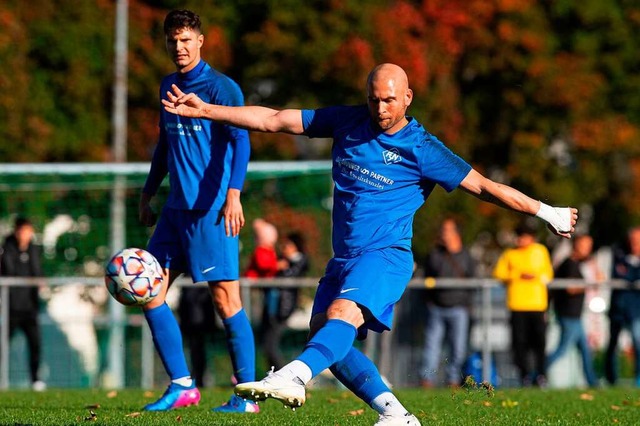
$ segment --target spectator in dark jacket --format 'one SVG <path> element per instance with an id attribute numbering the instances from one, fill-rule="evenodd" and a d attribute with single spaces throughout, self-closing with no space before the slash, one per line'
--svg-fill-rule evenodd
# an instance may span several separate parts
<path id="1" fill-rule="evenodd" d="M 547 358 L 547 369 L 556 361 L 564 355 L 570 346 L 576 345 L 581 356 L 585 378 L 588 385 L 592 387 L 597 385 L 597 378 L 594 371 L 591 353 L 581 319 L 585 296 L 585 287 L 569 287 L 551 291 L 551 297 L 561 332 L 560 340 L 558 346 Z M 598 269 L 595 259 L 591 256 L 593 247 L 593 238 L 587 235 L 576 235 L 573 241 L 573 250 L 570 256 L 557 267 L 554 274 L 556 278 L 572 278 L 583 279 L 589 282 L 597 282 L 603 278 L 603 274 Z"/>
<path id="2" fill-rule="evenodd" d="M 425 343 L 423 355 L 422 383 L 423 387 L 433 387 L 437 376 L 443 342 L 445 339 L 451 352 L 445 368 L 445 375 L 448 386 L 460 386 L 462 379 L 461 369 L 467 354 L 469 327 L 469 311 L 472 295 L 472 290 L 463 288 L 444 288 L 427 291 L 427 302 L 425 332 Z M 430 252 L 424 266 L 426 277 L 445 277 L 466 278 L 475 276 L 476 263 L 468 251 L 463 245 L 461 236 L 455 220 L 448 218 L 443 221 L 441 225 L 438 245 Z"/>
<path id="3" fill-rule="evenodd" d="M 33 390 L 41 391 L 46 388 L 45 383 L 39 379 L 38 373 L 41 356 L 41 335 L 38 317 L 39 311 L 39 291 L 37 286 L 31 285 L 10 286 L 9 297 L 9 333 L 12 337 L 17 329 L 22 330 L 26 337 L 29 353 L 29 366 Z M 23 217 L 18 217 L 15 222 L 14 232 L 5 239 L 2 251 L 0 270 L 1 275 L 9 277 L 42 277 L 42 273 L 40 248 L 33 243 L 34 227 L 30 220 Z"/>
<path id="4" fill-rule="evenodd" d="M 298 287 L 281 287 L 279 288 L 267 288 L 264 294 L 263 327 L 263 348 L 269 364 L 277 369 L 282 367 L 286 363 L 281 351 L 280 344 L 287 320 L 297 307 Z M 304 240 L 300 233 L 291 233 L 281 240 L 280 245 L 281 257 L 278 261 L 278 277 L 303 277 L 309 269 L 308 258 L 304 251 Z"/>
<path id="5" fill-rule="evenodd" d="M 630 331 L 634 353 L 635 383 L 640 388 L 640 290 L 628 289 L 616 289 L 612 290 L 609 314 L 610 324 L 610 339 L 605 358 L 605 375 L 608 382 L 613 385 L 617 382 L 618 374 L 617 351 L 618 339 L 622 330 L 626 328 Z M 626 247 L 614 250 L 612 278 L 623 279 L 631 283 L 640 281 L 640 226 L 630 229 L 627 235 Z"/>

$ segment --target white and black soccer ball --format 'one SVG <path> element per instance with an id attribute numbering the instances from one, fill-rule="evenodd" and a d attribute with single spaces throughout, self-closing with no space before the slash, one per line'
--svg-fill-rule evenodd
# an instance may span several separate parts
<path id="1" fill-rule="evenodd" d="M 105 271 L 105 284 L 109 292 L 117 301 L 126 306 L 145 305 L 158 295 L 162 287 L 163 277 L 163 271 L 157 259 L 150 253 L 143 249 L 135 248 L 125 248 L 113 256 L 106 266 Z"/>

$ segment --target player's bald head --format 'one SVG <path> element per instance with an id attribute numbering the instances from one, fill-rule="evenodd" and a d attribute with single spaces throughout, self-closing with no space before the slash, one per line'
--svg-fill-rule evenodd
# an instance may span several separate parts
<path id="1" fill-rule="evenodd" d="M 412 90 L 408 86 L 408 79 L 404 70 L 397 65 L 389 63 L 377 65 L 370 73 L 367 80 L 367 91 L 368 107 L 371 118 L 376 126 L 381 130 L 389 134 L 393 134 L 406 125 L 408 121 L 405 115 L 407 109 L 411 103 L 413 96 Z"/>
<path id="2" fill-rule="evenodd" d="M 384 63 L 375 67 L 370 73 L 367 80 L 367 87 L 370 88 L 373 84 L 382 82 L 387 84 L 391 84 L 396 87 L 396 90 L 404 91 L 409 88 L 407 74 L 400 66 L 390 63 Z"/>

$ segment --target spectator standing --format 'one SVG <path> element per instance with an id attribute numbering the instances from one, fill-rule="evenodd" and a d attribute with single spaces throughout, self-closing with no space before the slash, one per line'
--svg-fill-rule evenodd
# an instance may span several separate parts
<path id="1" fill-rule="evenodd" d="M 630 333 L 634 352 L 635 384 L 640 388 L 640 291 L 632 288 L 616 289 L 612 290 L 609 314 L 610 324 L 610 338 L 605 357 L 605 376 L 610 385 L 615 385 L 618 378 L 618 369 L 617 348 L 619 336 L 623 329 L 628 329 Z M 630 284 L 640 280 L 640 226 L 629 229 L 625 248 L 614 249 L 612 278 L 627 280 Z"/>
<path id="2" fill-rule="evenodd" d="M 553 278 L 553 269 L 549 253 L 546 247 L 536 242 L 536 229 L 534 225 L 525 221 L 516 228 L 516 247 L 505 250 L 498 260 L 493 272 L 494 277 L 506 284 L 506 303 L 511 316 L 512 351 L 514 362 L 519 370 L 523 386 L 535 385 L 541 387 L 546 386 L 545 367 L 546 325 L 546 312 L 548 305 L 547 285 Z"/>
<path id="3" fill-rule="evenodd" d="M 29 366 L 32 388 L 37 391 L 42 391 L 46 389 L 46 384 L 38 378 L 41 355 L 41 334 L 39 320 L 39 290 L 37 286 L 26 285 L 24 286 L 11 286 L 9 292 L 9 336 L 13 336 L 17 329 L 22 330 L 26 338 L 29 351 Z M 2 249 L 0 275 L 11 277 L 39 277 L 43 276 L 41 262 L 41 248 L 34 243 L 34 226 L 28 218 L 18 217 L 15 221 L 14 232 L 6 237 Z"/>
<path id="4" fill-rule="evenodd" d="M 445 377 L 448 385 L 456 387 L 460 385 L 462 380 L 461 369 L 467 353 L 470 317 L 470 307 L 473 291 L 465 288 L 448 288 L 427 291 L 425 334 L 425 342 L 423 354 L 422 386 L 429 388 L 434 386 L 438 371 L 443 343 L 445 339 L 451 353 L 445 368 Z M 441 224 L 438 244 L 427 256 L 424 267 L 426 277 L 445 277 L 466 278 L 475 276 L 476 263 L 463 244 L 459 229 L 455 219 L 447 218 Z"/>
<path id="5" fill-rule="evenodd" d="M 252 224 L 255 242 L 256 246 L 251 256 L 245 276 L 249 278 L 270 278 L 275 277 L 278 271 L 278 258 L 276 249 L 276 245 L 278 237 L 278 233 L 276 227 L 263 219 L 259 218 L 254 220 Z"/>
<path id="6" fill-rule="evenodd" d="M 284 366 L 286 362 L 282 354 L 280 346 L 283 333 L 286 328 L 286 322 L 297 307 L 298 287 L 280 287 L 278 288 L 266 288 L 264 294 L 263 321 L 263 347 L 268 363 L 278 369 Z M 304 249 L 304 240 L 301 234 L 293 232 L 287 235 L 279 244 L 281 257 L 278 261 L 278 277 L 300 277 L 306 274 L 309 266 L 308 259 Z"/>
<path id="7" fill-rule="evenodd" d="M 576 346 L 580 353 L 582 361 L 584 374 L 587 384 L 591 387 L 597 386 L 597 378 L 594 371 L 591 352 L 581 320 L 585 296 L 585 288 L 580 286 L 563 289 L 557 289 L 550 292 L 554 307 L 561 331 L 560 340 L 557 347 L 547 358 L 546 365 L 546 370 L 556 361 L 563 356 L 572 345 Z M 592 256 L 593 240 L 590 235 L 577 235 L 573 241 L 573 247 L 571 255 L 558 266 L 555 271 L 555 278 L 574 278 L 583 279 L 588 282 L 596 282 L 603 278 L 602 274 Z"/>

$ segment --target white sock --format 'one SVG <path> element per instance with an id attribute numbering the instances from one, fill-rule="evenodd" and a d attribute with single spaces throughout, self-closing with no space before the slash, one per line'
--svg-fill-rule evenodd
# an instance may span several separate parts
<path id="1" fill-rule="evenodd" d="M 191 387 L 193 383 L 193 381 L 191 377 L 190 376 L 186 376 L 173 380 L 172 381 L 172 382 L 185 387 Z"/>
<path id="2" fill-rule="evenodd" d="M 395 395 L 390 392 L 384 392 L 373 399 L 371 403 L 371 407 L 380 414 L 396 416 L 404 416 L 408 412 L 406 408 L 402 405 Z"/>
<path id="3" fill-rule="evenodd" d="M 281 376 L 290 380 L 293 380 L 297 378 L 305 385 L 311 380 L 312 376 L 312 372 L 309 366 L 303 362 L 298 360 L 294 360 L 277 371 L 276 373 Z"/>

